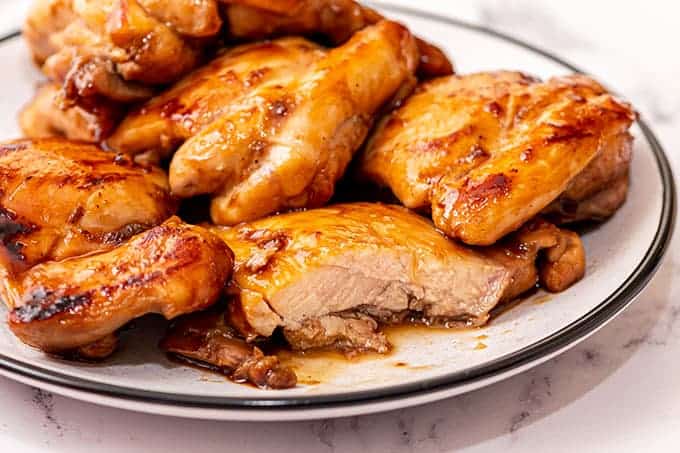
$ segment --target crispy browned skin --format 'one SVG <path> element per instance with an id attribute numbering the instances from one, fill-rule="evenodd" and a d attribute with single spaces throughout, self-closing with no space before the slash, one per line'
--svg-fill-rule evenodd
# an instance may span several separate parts
<path id="1" fill-rule="evenodd" d="M 17 279 L 14 306 L 8 321 L 11 329 L 23 342 L 48 352 L 62 352 L 90 344 L 111 334 L 129 321 L 148 313 L 159 313 L 169 319 L 206 308 L 213 304 L 219 296 L 232 271 L 233 255 L 222 241 L 202 228 L 185 224 L 177 218 L 172 218 L 164 223 L 134 237 L 125 243 L 109 251 L 34 266 Z"/>
<path id="2" fill-rule="evenodd" d="M 222 23 L 217 0 L 140 0 L 140 4 L 144 7 L 144 9 L 161 22 L 170 25 L 173 30 L 182 35 L 199 38 L 210 37 L 217 35 L 221 29 Z"/>
<path id="3" fill-rule="evenodd" d="M 618 101 L 593 80 L 582 75 L 554 78 L 544 83 L 517 72 L 495 72 L 440 78 L 421 85 L 415 94 L 381 124 L 375 132 L 358 166 L 360 177 L 389 187 L 405 206 L 415 209 L 431 210 L 434 223 L 450 236 L 474 245 L 489 245 L 518 228 L 560 196 L 598 155 L 612 153 L 627 154 L 620 149 L 629 149 L 630 137 L 627 131 L 636 116 L 629 105 Z M 586 185 L 589 177 L 585 175 L 573 190 Z"/>
<path id="4" fill-rule="evenodd" d="M 72 1 L 38 0 L 30 12 L 25 25 L 27 39 L 37 61 L 44 64 L 43 69 L 48 76 L 65 85 L 64 96 L 74 102 L 81 103 L 83 98 L 98 96 L 124 102 L 131 102 L 151 96 L 152 91 L 142 84 L 154 85 L 172 82 L 197 66 L 200 62 L 202 47 L 182 34 L 193 36 L 216 35 L 221 25 L 216 3 L 212 1 L 179 0 L 167 3 L 153 0 L 90 0 Z"/>
<path id="5" fill-rule="evenodd" d="M 107 142 L 109 148 L 132 155 L 151 151 L 162 157 L 168 157 L 172 151 L 207 125 L 239 104 L 249 94 L 267 87 L 290 84 L 327 52 L 320 47 L 302 38 L 283 38 L 274 41 L 243 45 L 225 51 L 205 66 L 193 72 L 171 88 L 129 113 Z"/>
<path id="6" fill-rule="evenodd" d="M 128 157 L 102 151 L 95 146 L 58 139 L 18 140 L 0 145 L 0 225 L 1 235 L 0 262 L 10 274 L 46 260 L 56 260 L 114 246 L 138 232 L 162 222 L 174 213 L 177 204 L 169 193 L 166 175 L 160 170 L 135 165 Z"/>
<path id="7" fill-rule="evenodd" d="M 297 378 L 293 370 L 281 364 L 276 356 L 265 356 L 259 348 L 243 340 L 235 329 L 228 324 L 224 311 L 212 309 L 206 312 L 196 313 L 179 318 L 170 328 L 160 345 L 165 351 L 211 366 L 228 375 L 236 382 L 249 382 L 261 388 L 283 389 L 295 387 Z"/>
<path id="8" fill-rule="evenodd" d="M 499 243 L 493 246 L 479 249 L 482 254 L 503 265 L 511 274 L 511 282 L 504 293 L 503 300 L 508 301 L 515 299 L 538 284 L 543 288 L 551 292 L 561 292 L 585 276 L 586 260 L 585 250 L 578 235 L 571 231 L 561 229 L 539 218 L 530 221 L 519 230 L 505 238 Z"/>
<path id="9" fill-rule="evenodd" d="M 37 64 L 41 64 L 50 56 L 58 51 L 61 47 L 56 36 L 77 18 L 72 6 L 73 0 L 38 0 L 34 1 L 23 27 L 22 34 L 26 40 L 32 53 L 33 57 Z"/>
<path id="10" fill-rule="evenodd" d="M 265 85 L 253 90 L 225 113 L 185 142 L 175 154 L 170 167 L 170 183 L 173 194 L 184 198 L 202 194 L 214 194 L 210 215 L 215 223 L 229 225 L 258 218 L 274 212 L 297 208 L 322 206 L 332 196 L 336 182 L 342 175 L 355 152 L 363 142 L 379 108 L 395 96 L 401 87 L 412 80 L 418 54 L 412 35 L 402 26 L 393 22 L 382 22 L 359 31 L 343 46 L 330 50 L 326 56 L 318 60 L 303 74 L 284 85 Z"/>
<path id="11" fill-rule="evenodd" d="M 555 223 L 567 223 L 585 220 L 594 220 L 601 221 L 611 216 L 622 205 L 626 198 L 629 182 L 629 170 L 632 157 L 632 147 L 633 139 L 630 134 L 621 134 L 602 144 L 602 150 L 585 169 L 570 182 L 567 188 L 560 196 L 543 211 Z"/>
<path id="12" fill-rule="evenodd" d="M 49 77 L 64 84 L 64 98 L 78 104 L 89 97 L 98 96 L 129 104 L 152 96 L 150 86 L 173 82 L 199 65 L 203 54 L 221 35 L 222 25 L 218 3 L 222 3 L 229 22 L 229 35 L 237 38 L 258 39 L 287 34 L 326 35 L 336 44 L 345 43 L 356 31 L 384 19 L 379 14 L 350 0 L 297 0 L 281 2 L 242 0 L 220 2 L 214 0 L 93 0 L 35 0 L 24 26 L 24 32 L 35 59 Z M 422 61 L 420 73 L 431 76 L 451 74 L 453 70 L 448 58 L 435 47 L 418 39 Z"/>
<path id="13" fill-rule="evenodd" d="M 365 27 L 376 23 L 384 19 L 379 13 L 352 0 L 288 0 L 284 1 L 262 0 L 221 0 L 229 5 L 225 10 L 229 25 L 229 33 L 235 37 L 245 39 L 261 39 L 273 36 L 290 35 L 323 35 L 336 44 L 343 43 L 355 33 Z M 418 38 L 417 43 L 420 53 L 419 76 L 430 77 L 449 75 L 453 73 L 453 67 L 449 59 L 440 49 Z"/>
<path id="14" fill-rule="evenodd" d="M 122 110 L 114 103 L 108 102 L 92 103 L 88 105 L 60 106 L 60 85 L 55 83 L 46 83 L 39 87 L 33 99 L 23 109 L 19 115 L 19 123 L 25 136 L 31 138 L 63 137 L 74 140 L 96 143 L 100 141 L 111 133 L 122 116 Z"/>

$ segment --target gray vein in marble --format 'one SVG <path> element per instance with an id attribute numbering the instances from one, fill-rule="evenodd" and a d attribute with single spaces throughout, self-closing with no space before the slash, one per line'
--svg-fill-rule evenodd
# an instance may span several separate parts
<path id="1" fill-rule="evenodd" d="M 437 417 L 430 425 L 425 437 L 418 438 L 418 443 L 421 444 L 425 442 L 430 442 L 434 445 L 438 452 L 445 451 L 445 450 L 442 444 L 442 439 L 440 433 L 440 426 L 445 423 L 445 418 L 441 417 Z"/>
<path id="2" fill-rule="evenodd" d="M 331 419 L 327 420 L 324 420 L 317 422 L 311 424 L 311 432 L 315 435 L 319 442 L 328 447 L 331 451 L 335 451 L 334 441 L 335 433 L 335 421 Z"/>
<path id="3" fill-rule="evenodd" d="M 510 433 L 513 433 L 517 431 L 531 415 L 528 411 L 522 411 L 518 414 L 513 416 L 511 420 L 511 424 L 509 430 Z"/>
<path id="4" fill-rule="evenodd" d="M 533 377 L 522 390 L 518 399 L 521 410 L 510 418 L 509 432 L 513 433 L 518 430 L 527 423 L 532 416 L 542 411 L 546 403 L 546 400 L 552 396 L 552 378 L 548 375 L 539 376 L 541 369 L 537 371 L 531 372 Z"/>
<path id="5" fill-rule="evenodd" d="M 54 406 L 54 398 L 52 393 L 36 388 L 33 391 L 32 403 L 43 413 L 45 421 L 42 426 L 45 428 L 52 427 L 58 431 L 59 436 L 63 436 L 63 427 L 57 419 L 55 415 Z"/>
<path id="6" fill-rule="evenodd" d="M 415 421 L 415 417 L 411 412 L 401 410 L 399 413 L 397 424 L 398 429 L 400 434 L 400 440 L 401 444 L 411 446 Z"/>

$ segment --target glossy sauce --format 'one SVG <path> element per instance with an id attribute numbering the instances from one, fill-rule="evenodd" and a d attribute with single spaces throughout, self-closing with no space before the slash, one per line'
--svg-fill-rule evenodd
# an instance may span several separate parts
<path id="1" fill-rule="evenodd" d="M 552 294 L 542 294 L 532 299 L 536 291 L 531 291 L 524 296 L 495 308 L 486 326 L 470 328 L 462 327 L 458 328 L 432 327 L 424 325 L 400 325 L 386 326 L 382 328 L 389 341 L 394 346 L 388 354 L 371 353 L 349 354 L 331 350 L 291 351 L 281 337 L 268 346 L 261 346 L 265 354 L 277 356 L 283 365 L 291 367 L 298 376 L 298 385 L 312 386 L 330 381 L 358 363 L 376 360 L 384 360 L 398 352 L 403 345 L 413 344 L 414 339 L 439 335 L 445 335 L 454 340 L 470 341 L 470 348 L 476 351 L 487 350 L 489 337 L 485 332 L 485 328 L 498 317 L 523 302 L 528 301 L 538 304 L 546 303 L 553 298 Z M 219 376 L 229 379 L 228 374 L 218 368 L 171 355 L 167 355 L 172 361 L 201 371 L 200 381 L 217 382 L 212 376 Z M 396 360 L 390 364 L 396 368 L 420 371 L 431 369 L 430 365 L 413 365 L 401 360 Z M 505 330 L 501 334 L 509 334 L 512 330 Z"/>

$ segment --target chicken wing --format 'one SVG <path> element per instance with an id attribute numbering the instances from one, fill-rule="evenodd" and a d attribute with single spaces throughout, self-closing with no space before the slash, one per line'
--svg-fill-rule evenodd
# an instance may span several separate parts
<path id="1" fill-rule="evenodd" d="M 159 158 L 167 158 L 181 144 L 217 118 L 231 110 L 245 97 L 258 90 L 278 85 L 289 85 L 315 62 L 324 56 L 326 51 L 319 46 L 301 38 L 285 38 L 274 41 L 243 45 L 225 51 L 205 66 L 193 72 L 171 88 L 129 113 L 106 143 L 109 148 L 135 156 L 147 152 L 153 153 Z"/>
<path id="2" fill-rule="evenodd" d="M 138 232 L 162 222 L 174 213 L 177 204 L 169 192 L 166 175 L 159 169 L 143 167 L 134 163 L 127 157 L 102 151 L 95 146 L 56 139 L 18 140 L 0 144 L 0 265 L 10 275 L 47 260 L 57 260 L 115 246 Z"/>
<path id="3" fill-rule="evenodd" d="M 513 299 L 541 281 L 548 290 L 562 290 L 583 276 L 585 261 L 579 237 L 539 220 L 492 250 L 481 251 L 467 248 L 447 239 L 425 219 L 401 207 L 368 203 L 354 203 L 270 217 L 231 228 L 217 227 L 211 229 L 234 250 L 236 263 L 234 278 L 230 290 L 233 324 L 247 338 L 268 337 L 279 327 L 294 349 L 329 347 L 343 350 L 386 352 L 391 347 L 379 328 L 379 323 L 417 322 L 450 326 L 478 326 L 487 322 L 490 310 L 502 302 Z"/>
<path id="4" fill-rule="evenodd" d="M 379 108 L 397 94 L 400 88 L 412 80 L 417 54 L 413 39 L 407 29 L 393 22 L 382 22 L 359 32 L 345 45 L 331 50 L 304 74 L 287 85 L 268 85 L 253 91 L 227 112 L 189 139 L 175 154 L 170 166 L 170 183 L 173 194 L 184 198 L 202 194 L 214 194 L 211 206 L 211 217 L 218 224 L 234 224 L 286 209 L 321 206 L 332 197 L 335 184 L 365 137 Z"/>
<path id="5" fill-rule="evenodd" d="M 178 218 L 172 218 L 164 223 L 136 236 L 112 250 L 34 266 L 17 279 L 9 322 L 10 329 L 24 342 L 47 352 L 65 352 L 107 337 L 129 321 L 148 313 L 159 313 L 169 319 L 209 307 L 217 300 L 230 276 L 233 264 L 233 255 L 224 242 L 204 229 L 182 223 Z"/>
<path id="6" fill-rule="evenodd" d="M 228 30 L 231 36 L 243 39 L 264 39 L 272 36 L 291 35 L 323 35 L 336 45 L 348 40 L 353 34 L 367 26 L 377 23 L 384 19 L 379 13 L 352 0 L 287 0 L 283 1 L 265 0 L 221 0 L 228 5 L 224 10 L 229 24 Z M 419 76 L 428 78 L 453 74 L 453 67 L 449 59 L 440 49 L 418 38 L 417 43 L 420 53 L 420 61 L 418 71 Z"/>
<path id="7" fill-rule="evenodd" d="M 358 164 L 358 173 L 361 178 L 389 187 L 404 205 L 412 209 L 431 210 L 434 223 L 448 235 L 473 245 L 489 245 L 518 228 L 545 208 L 567 190 L 578 191 L 588 185 L 589 173 L 598 174 L 599 163 L 587 171 L 588 165 L 601 155 L 606 167 L 612 169 L 610 163 L 617 162 L 626 170 L 629 159 L 615 156 L 628 156 L 632 138 L 627 131 L 636 116 L 630 106 L 616 99 L 590 78 L 580 75 L 553 78 L 543 83 L 534 78 L 515 72 L 495 72 L 436 79 L 421 85 L 402 107 L 384 120 L 375 132 Z"/>

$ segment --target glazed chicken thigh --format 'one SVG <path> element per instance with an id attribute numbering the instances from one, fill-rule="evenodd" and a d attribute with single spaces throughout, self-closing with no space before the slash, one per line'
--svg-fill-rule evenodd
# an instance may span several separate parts
<path id="1" fill-rule="evenodd" d="M 348 40 L 356 32 L 385 18 L 378 13 L 352 0 L 221 0 L 226 4 L 225 13 L 229 26 L 229 34 L 237 38 L 248 39 L 264 39 L 272 36 L 291 35 L 324 36 L 336 45 Z M 420 55 L 418 74 L 424 78 L 449 75 L 453 73 L 453 67 L 447 56 L 438 48 L 422 40 L 416 39 Z"/>
<path id="2" fill-rule="evenodd" d="M 26 138 L 40 138 L 61 137 L 79 141 L 94 143 L 99 142 L 113 131 L 124 113 L 119 104 L 107 102 L 98 102 L 76 105 L 66 108 L 61 108 L 61 86 L 53 82 L 48 82 L 43 84 L 38 88 L 34 97 L 22 110 L 19 115 L 19 124 Z"/>
<path id="3" fill-rule="evenodd" d="M 367 352 L 386 354 L 392 347 L 382 328 L 393 324 L 414 324 L 454 328 L 483 326 L 505 306 L 537 288 L 560 293 L 585 276 L 587 258 L 579 235 L 559 225 L 608 218 L 624 203 L 628 190 L 633 138 L 629 131 L 637 113 L 588 76 L 578 74 L 542 80 L 519 72 L 503 71 L 458 75 L 442 50 L 414 36 L 408 28 L 353 0 L 35 0 L 22 30 L 35 62 L 47 77 L 18 117 L 26 139 L 0 143 L 0 296 L 8 309 L 8 328 L 27 345 L 66 357 L 98 360 L 113 354 L 127 322 L 152 313 L 171 320 L 159 347 L 170 356 L 226 373 L 233 381 L 282 390 L 298 385 L 294 370 L 269 353 L 282 342 L 295 351 L 334 350 L 350 355 Z"/>
<path id="4" fill-rule="evenodd" d="M 548 206 L 543 212 L 550 220 L 559 223 L 568 223 L 586 220 L 602 221 L 611 216 L 625 201 L 629 184 L 629 172 L 632 155 L 632 137 L 626 133 L 617 136 L 603 145 L 600 152 L 587 167 L 572 180 L 560 197 Z"/>
<path id="5" fill-rule="evenodd" d="M 135 156 L 146 153 L 153 153 L 154 159 L 167 158 L 185 141 L 222 115 L 237 107 L 243 99 L 265 88 L 276 86 L 288 86 L 314 63 L 327 53 L 323 48 L 302 38 L 283 38 L 273 41 L 248 44 L 226 50 L 205 66 L 193 72 L 169 89 L 128 114 L 107 142 L 109 148 Z"/>
<path id="6" fill-rule="evenodd" d="M 24 25 L 24 33 L 35 60 L 50 78 L 64 85 L 64 97 L 77 105 L 93 97 L 102 97 L 112 101 L 130 103 L 150 97 L 154 86 L 173 82 L 196 67 L 219 39 L 262 39 L 291 34 L 320 35 L 329 36 L 334 44 L 342 44 L 358 31 L 383 19 L 379 14 L 352 1 L 324 0 L 279 2 L 243 0 L 221 1 L 213 0 L 36 0 Z M 424 72 L 433 75 L 452 74 L 452 67 L 446 56 L 437 48 L 419 40 Z M 228 18 L 226 33 L 222 26 L 222 13 Z"/>
<path id="7" fill-rule="evenodd" d="M 102 151 L 96 146 L 57 139 L 37 140 L 17 140 L 0 145 L 0 219 L 1 227 L 0 267 L 11 275 L 44 261 L 62 259 L 115 246 L 138 232 L 159 224 L 173 214 L 177 204 L 170 194 L 166 175 L 160 170 L 135 164 L 128 157 Z"/>
<path id="8" fill-rule="evenodd" d="M 229 225 L 258 218 L 282 210 L 321 206 L 331 198 L 336 183 L 343 174 L 353 155 L 364 140 L 378 110 L 395 96 L 401 88 L 411 84 L 418 56 L 413 38 L 406 28 L 393 22 L 381 22 L 357 32 L 344 46 L 333 49 L 315 62 L 303 73 L 284 84 L 262 84 L 237 101 L 222 115 L 185 142 L 175 154 L 170 165 L 170 182 L 172 193 L 182 198 L 212 193 L 211 216 L 215 223 Z"/>
<path id="9" fill-rule="evenodd" d="M 36 265 L 14 280 L 9 321 L 10 329 L 24 342 L 48 352 L 64 352 L 87 345 L 109 336 L 130 320 L 148 313 L 159 313 L 169 319 L 209 307 L 220 295 L 232 271 L 233 255 L 224 242 L 202 228 L 185 224 L 177 218 L 173 218 L 134 237 L 112 250 Z"/>
<path id="10" fill-rule="evenodd" d="M 561 291 L 583 276 L 586 261 L 580 241 L 575 234 L 562 231 L 546 222 L 536 221 L 504 243 L 485 251 L 469 249 L 447 239 L 425 219 L 401 207 L 369 203 L 355 203 L 275 216 L 230 228 L 216 227 L 211 230 L 224 240 L 234 252 L 236 261 L 234 279 L 229 291 L 233 323 L 247 338 L 268 337 L 279 327 L 295 350 L 326 347 L 350 351 L 369 351 L 386 352 L 391 347 L 379 329 L 379 323 L 418 322 L 451 326 L 480 326 L 488 320 L 490 311 L 501 302 L 511 300 L 540 282 L 548 290 Z"/>
<path id="11" fill-rule="evenodd" d="M 435 224 L 448 235 L 473 245 L 489 245 L 515 230 L 542 211 L 564 193 L 564 204 L 584 201 L 579 218 L 589 215 L 600 217 L 614 211 L 623 199 L 609 205 L 606 213 L 595 214 L 592 197 L 627 175 L 632 138 L 627 131 L 636 116 L 630 106 L 617 100 L 590 78 L 580 75 L 554 78 L 544 82 L 517 72 L 494 72 L 442 78 L 425 83 L 397 110 L 383 121 L 373 135 L 358 165 L 358 173 L 361 178 L 389 187 L 405 206 L 431 212 Z"/>
<path id="12" fill-rule="evenodd" d="M 64 83 L 66 96 L 75 101 L 97 95 L 117 101 L 128 102 L 151 96 L 152 92 L 143 85 L 171 82 L 195 67 L 200 62 L 201 48 L 184 35 L 216 35 L 222 23 L 214 1 L 179 0 L 171 2 L 162 2 L 154 0 L 40 0 L 34 3 L 24 26 L 24 32 L 36 60 L 43 63 L 43 69 L 50 78 Z"/>

